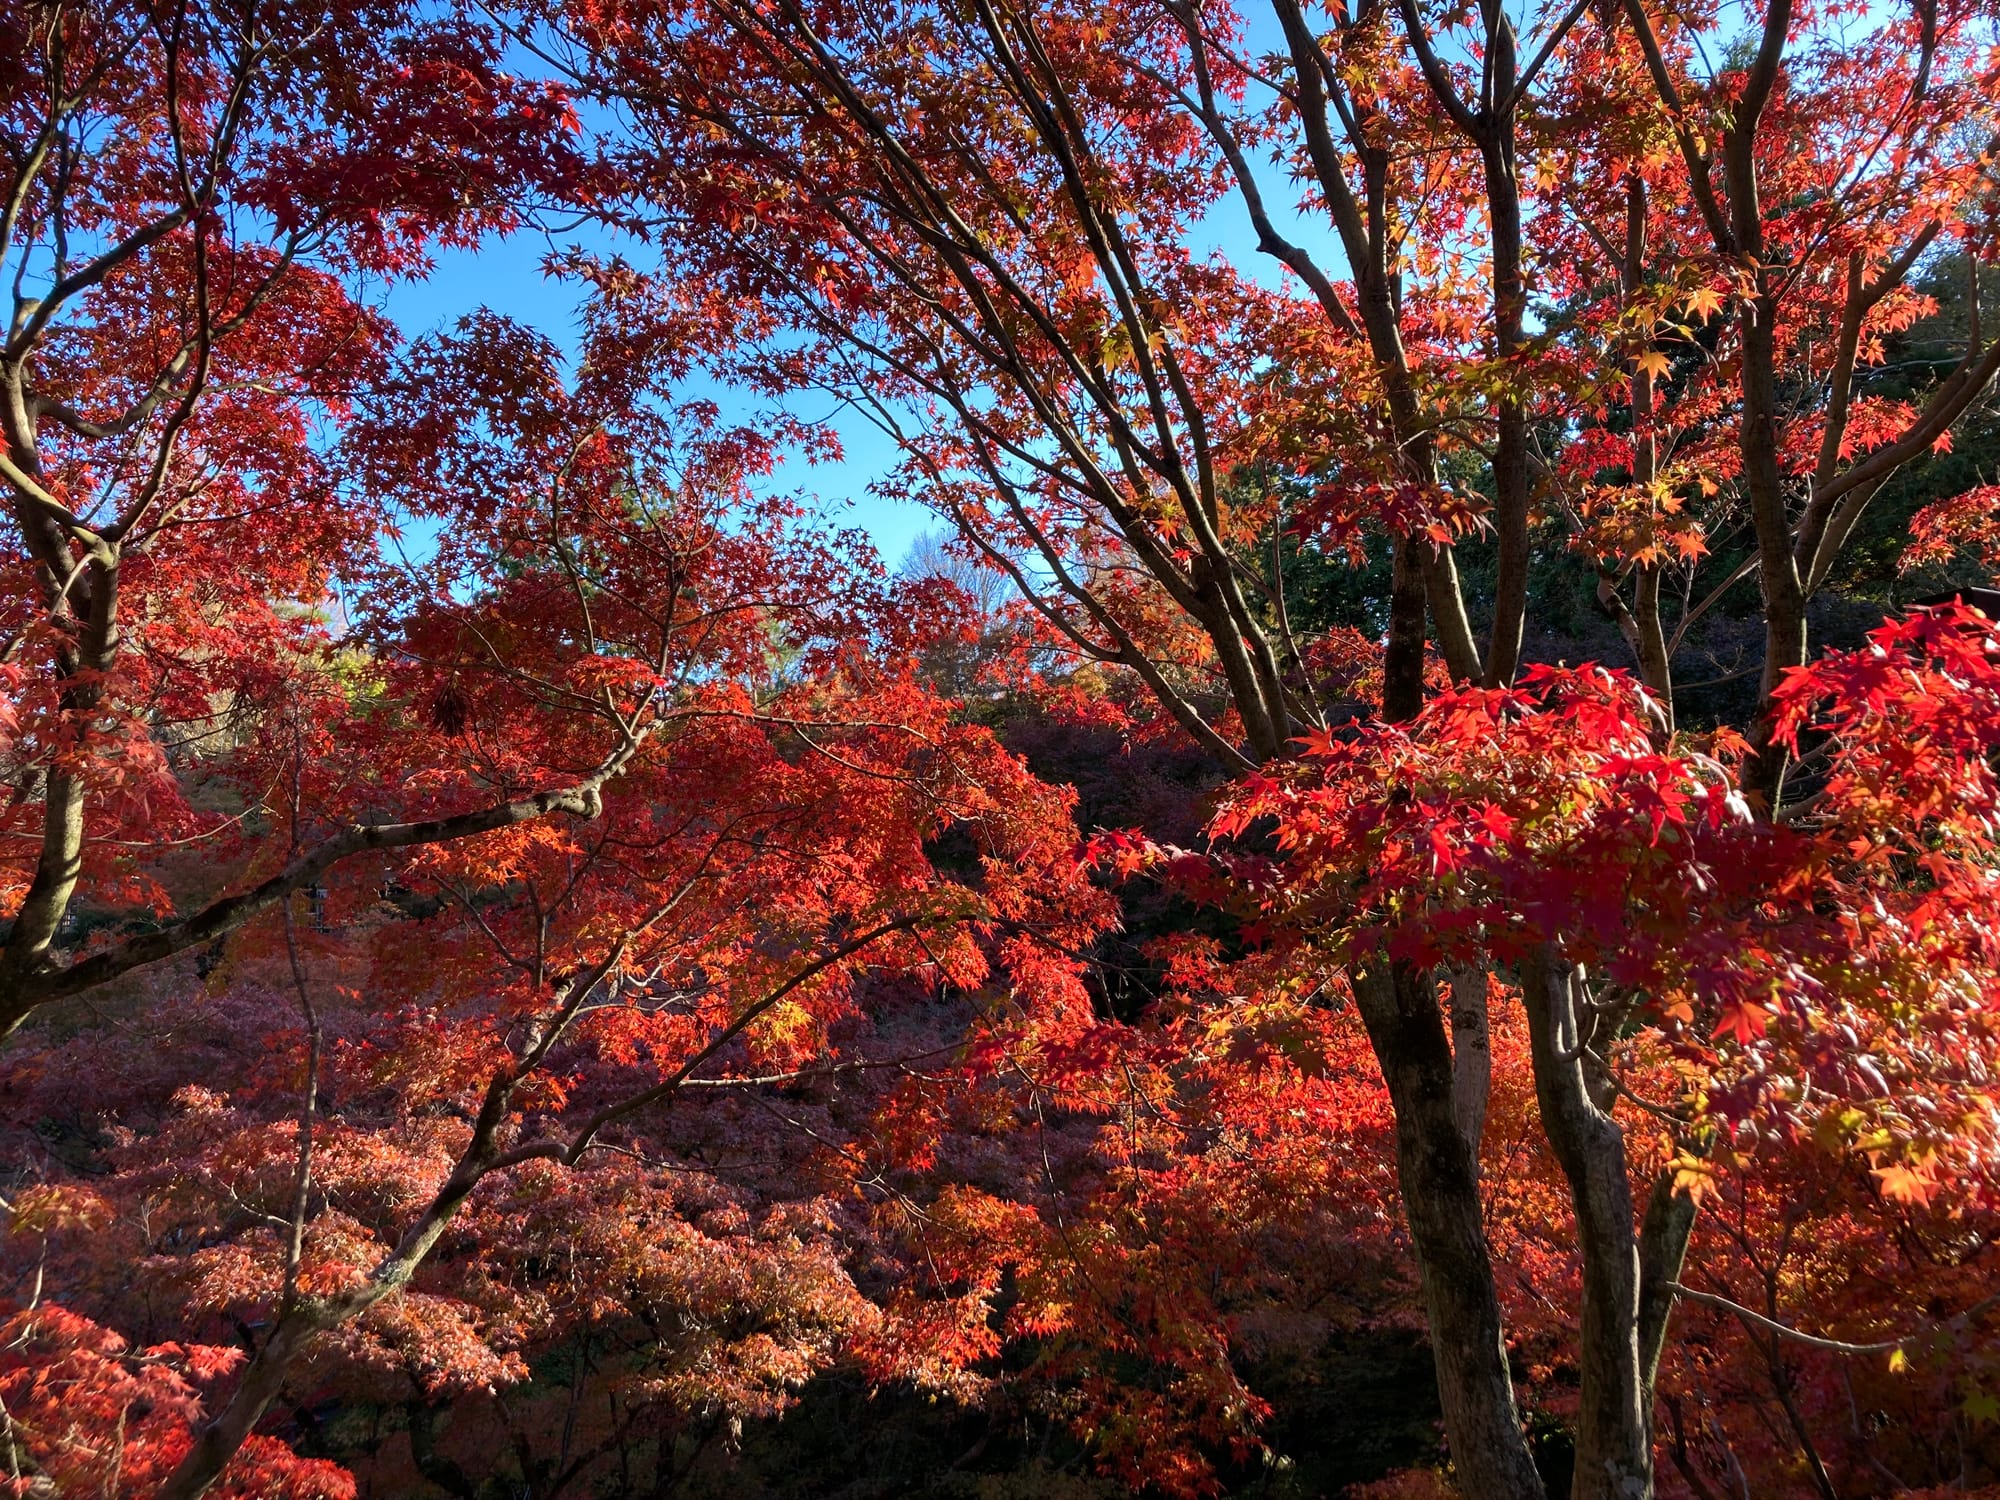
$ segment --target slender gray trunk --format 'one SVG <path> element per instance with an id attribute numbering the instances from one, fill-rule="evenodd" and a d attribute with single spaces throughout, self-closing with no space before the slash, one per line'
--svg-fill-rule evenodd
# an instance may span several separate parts
<path id="1" fill-rule="evenodd" d="M 1488 972 L 1482 964 L 1450 970 L 1449 1013 L 1452 1040 L 1454 1113 L 1477 1170 L 1491 1091 L 1492 1062 L 1489 1011 Z"/>
<path id="2" fill-rule="evenodd" d="M 1587 1071 L 1588 1024 L 1583 1021 L 1578 973 L 1547 948 L 1536 951 L 1522 966 L 1522 994 L 1529 1025 L 1537 1093 L 1546 1134 L 1570 1185 L 1583 1270 L 1583 1301 L 1579 1350 L 1581 1387 L 1572 1500 L 1645 1500 L 1653 1491 L 1651 1393 L 1640 1355 L 1641 1264 L 1622 1132 L 1600 1101 Z"/>

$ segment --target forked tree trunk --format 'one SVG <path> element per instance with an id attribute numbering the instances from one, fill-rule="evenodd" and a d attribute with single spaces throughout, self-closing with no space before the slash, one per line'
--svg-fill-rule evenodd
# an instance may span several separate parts
<path id="1" fill-rule="evenodd" d="M 1694 1220 L 1693 1203 L 1664 1172 L 1654 1185 L 1643 1226 L 1636 1225 L 1624 1135 L 1609 1111 L 1614 1101 L 1606 1078 L 1587 1046 L 1592 1036 L 1579 972 L 1547 947 L 1533 952 L 1521 967 L 1522 994 L 1530 1031 L 1534 1073 L 1544 1131 L 1570 1185 L 1583 1275 L 1583 1303 L 1579 1344 L 1580 1394 L 1573 1500 L 1644 1500 L 1653 1494 L 1653 1385 L 1674 1297 L 1668 1287 L 1676 1280 Z"/>
<path id="2" fill-rule="evenodd" d="M 1417 1257 L 1445 1422 L 1462 1491 L 1481 1500 L 1542 1500 L 1544 1491 L 1523 1433 L 1507 1359 L 1475 1164 L 1456 1110 L 1453 1054 L 1434 983 L 1428 972 L 1404 963 L 1381 962 L 1355 974 L 1353 990 L 1394 1106 L 1399 1177 L 1406 1215 Z"/>

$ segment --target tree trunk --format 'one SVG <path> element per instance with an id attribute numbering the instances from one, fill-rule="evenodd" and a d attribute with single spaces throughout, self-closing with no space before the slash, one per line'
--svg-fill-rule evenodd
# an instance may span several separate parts
<path id="1" fill-rule="evenodd" d="M 1477 1173 L 1490 1097 L 1492 1064 L 1490 1030 L 1488 972 L 1482 964 L 1450 970 L 1449 1013 L 1452 1043 L 1454 1112 Z"/>
<path id="2" fill-rule="evenodd" d="M 1655 1177 L 1640 1233 L 1640 1298 L 1638 1340 L 1640 1368 L 1648 1417 L 1654 1413 L 1657 1376 L 1677 1295 L 1671 1288 L 1678 1282 L 1697 1213 L 1694 1197 L 1675 1186 L 1676 1169 L 1668 1164 Z"/>
<path id="3" fill-rule="evenodd" d="M 1399 1175 L 1405 1210 L 1418 1262 L 1445 1423 L 1462 1490 L 1483 1500 L 1541 1500 L 1544 1492 L 1521 1427 L 1510 1374 L 1474 1162 L 1455 1109 L 1453 1056 L 1434 986 L 1427 972 L 1385 959 L 1354 975 L 1354 993 L 1394 1106 Z"/>
<path id="4" fill-rule="evenodd" d="M 1429 544 L 1421 538 L 1397 536 L 1393 545 L 1390 618 L 1384 663 L 1383 717 L 1391 722 L 1403 722 L 1415 718 L 1423 706 L 1426 596 L 1420 550 Z"/>
<path id="5" fill-rule="evenodd" d="M 1653 1492 L 1651 1390 L 1641 1350 L 1641 1263 L 1622 1131 L 1597 1100 L 1586 1073 L 1586 1029 L 1579 1024 L 1580 987 L 1576 971 L 1544 947 L 1522 964 L 1522 994 L 1530 1029 L 1535 1081 L 1544 1129 L 1571 1188 L 1584 1281 L 1579 1356 L 1581 1387 L 1572 1500 L 1646 1500 Z"/>
<path id="6" fill-rule="evenodd" d="M 251 1359 L 235 1392 L 223 1410 L 197 1432 L 193 1445 L 159 1489 L 154 1500 L 199 1500 L 213 1485 L 281 1391 L 285 1380 L 302 1349 L 327 1326 L 315 1318 L 281 1318 L 266 1342 Z"/>
<path id="7" fill-rule="evenodd" d="M 460 1500 L 476 1500 L 477 1490 L 471 1479 L 457 1463 L 436 1450 L 435 1415 L 431 1408 L 420 1401 L 406 1403 L 404 1408 L 413 1463 L 424 1479 Z"/>
<path id="8" fill-rule="evenodd" d="M 400 1293 L 492 1165 L 491 1141 L 520 1077 L 503 1072 L 490 1081 L 473 1137 L 454 1170 L 391 1253 L 378 1263 L 365 1282 L 331 1297 L 303 1299 L 281 1310 L 271 1333 L 249 1361 L 226 1406 L 197 1432 L 193 1445 L 155 1495 L 154 1500 L 199 1500 L 212 1488 L 282 1389 L 298 1358 L 318 1335 L 359 1318 L 377 1303 Z"/>
<path id="9" fill-rule="evenodd" d="M 1492 631 L 1485 663 L 1485 685 L 1506 687 L 1514 681 L 1522 643 L 1531 555 L 1529 528 L 1530 471 L 1528 413 L 1516 384 L 1524 378 L 1516 365 L 1522 347 L 1527 298 L 1523 268 L 1522 221 L 1514 104 L 1509 102 L 1487 117 L 1480 145 L 1488 208 L 1493 286 L 1493 319 L 1502 386 L 1495 409 L 1496 433 L 1493 466 L 1497 573 Z M 1495 100 L 1512 101 L 1518 80 L 1515 31 L 1504 11 L 1496 4 L 1488 9 L 1486 63 Z"/>

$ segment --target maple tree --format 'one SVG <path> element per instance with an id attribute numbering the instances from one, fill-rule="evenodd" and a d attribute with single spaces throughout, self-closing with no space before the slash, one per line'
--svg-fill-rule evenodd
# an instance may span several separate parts
<path id="1" fill-rule="evenodd" d="M 559 91 L 500 72 L 494 36 L 449 11 L 421 20 L 392 5 L 347 7 L 329 21 L 313 8 L 179 4 L 15 7 L 5 24 L 8 181 L 0 247 L 13 289 L 0 376 L 7 390 L 0 462 L 14 537 L 6 599 L 9 801 L 5 882 L 13 918 L 0 967 L 9 1030 L 43 1003 L 216 936 L 361 849 L 451 836 L 581 803 L 582 788 L 541 793 L 543 804 L 492 808 L 461 825 L 346 829 L 261 887 L 65 969 L 55 958 L 82 880 L 118 906 L 160 905 L 129 849 L 192 834 L 197 825 L 170 771 L 170 751 L 227 733 L 320 626 L 310 615 L 346 554 L 369 540 L 374 516 L 341 491 L 316 434 L 383 374 L 392 332 L 378 310 L 352 297 L 357 286 L 421 271 L 430 252 L 518 222 L 528 189 L 570 163 L 568 110 Z"/>
<path id="2" fill-rule="evenodd" d="M 35 1292 L 10 1309 L 7 1444 L 15 1484 L 148 1484 L 155 1493 L 353 1493 L 341 1476 L 254 1433 L 288 1381 L 336 1342 L 415 1351 L 423 1392 L 518 1379 L 523 1366 L 482 1343 L 470 1302 L 405 1290 L 490 1179 L 634 1153 L 628 1121 L 736 1066 L 788 1071 L 817 1057 L 863 966 L 979 977 L 993 956 L 981 924 L 1016 923 L 1006 963 L 1055 1012 L 1075 997 L 1037 943 L 1085 941 L 1102 904 L 1075 868 L 1065 804 L 894 666 L 918 638 L 850 541 L 806 535 L 787 506 L 750 495 L 771 439 L 723 425 L 712 407 L 650 404 L 650 367 L 597 328 L 574 381 L 545 339 L 492 314 L 402 348 L 367 289 L 424 270 L 431 253 L 516 224 L 539 193 L 588 193 L 562 91 L 503 71 L 500 36 L 470 14 L 185 5 L 29 9 L 10 19 L 8 257 L 15 273 L 1 470 L 12 496 L 7 742 L 10 928 L 0 972 L 9 1029 L 58 1000 L 125 981 L 147 1025 L 187 1025 L 206 1005 L 198 977 L 158 966 L 192 950 L 236 1006 L 224 1057 L 198 1084 L 43 1040 L 18 1058 L 15 1097 L 46 1109 L 31 1079 L 125 1076 L 132 1127 L 100 1192 L 26 1188 L 13 1203 L 19 1245 L 81 1232 L 112 1259 L 72 1258 L 66 1305 L 140 1264 L 213 1331 L 257 1325 L 255 1338 L 135 1344 Z M 854 1312 L 832 1295 L 790 1341 L 740 1343 L 742 1401 L 777 1402 Z M 964 879 L 934 871 L 923 842 L 949 824 L 980 848 Z M 718 1240 L 758 1280 L 786 1276 L 786 1251 Z M 832 1274 L 803 1215 L 797 1268 Z M 646 1195 L 615 1169 L 578 1193 Z M 398 926 L 443 906 L 413 953 Z"/>

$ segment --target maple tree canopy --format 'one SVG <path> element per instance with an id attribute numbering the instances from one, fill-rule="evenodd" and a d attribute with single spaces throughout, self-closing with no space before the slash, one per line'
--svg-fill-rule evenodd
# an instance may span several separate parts
<path id="1" fill-rule="evenodd" d="M 1988 0 L 1721 6 L 1015 0 L 27 1 L 0 14 L 0 489 L 0 1492 L 291 1497 L 831 1493 L 903 1453 L 940 1492 L 1462 1496 L 1513 1500 L 2000 1491 L 2000 638 L 1990 586 L 2000 562 L 2000 7 Z M 508 235 L 540 238 L 573 327 L 516 305 L 400 328 L 390 296 Z M 830 407 L 887 443 L 872 503 L 926 506 L 942 528 L 897 571 L 833 515 Z M 1348 1399 L 1405 1366 L 1398 1413 Z"/>

